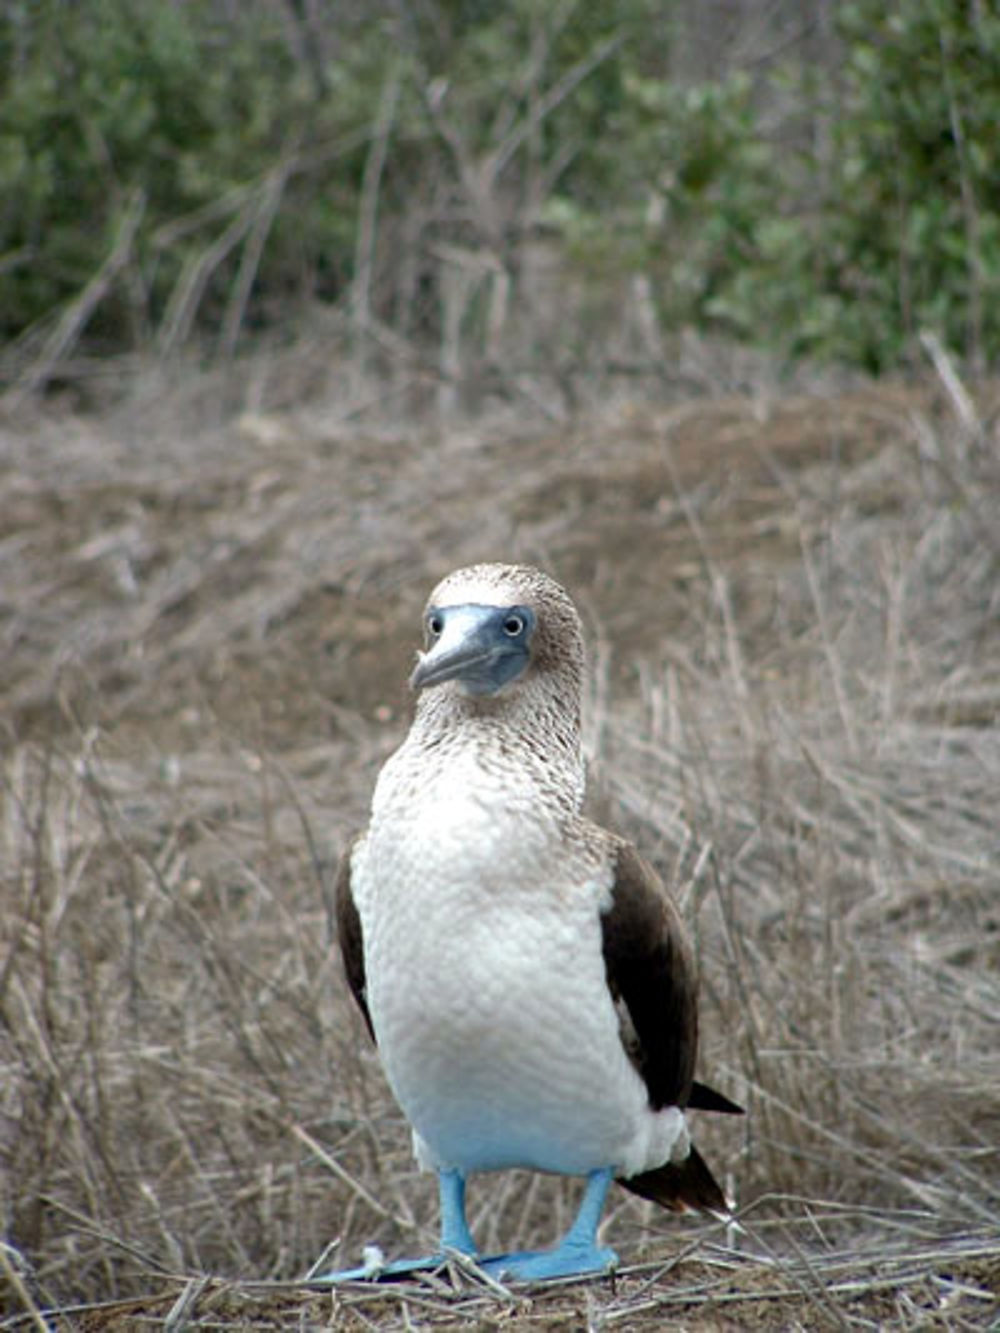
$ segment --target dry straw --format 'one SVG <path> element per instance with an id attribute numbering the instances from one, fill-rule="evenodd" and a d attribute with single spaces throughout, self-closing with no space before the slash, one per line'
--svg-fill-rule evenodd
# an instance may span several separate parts
<path id="1" fill-rule="evenodd" d="M 1000 930 L 997 795 L 1000 785 L 1000 585 L 995 517 L 1000 511 L 1000 451 L 990 405 L 942 378 L 927 389 L 638 409 L 556 434 L 488 427 L 442 435 L 337 428 L 320 412 L 191 434 L 155 413 L 96 421 L 40 419 L 0 440 L 8 472 L 0 520 L 5 653 L 0 926 L 0 1134 L 7 1328 L 152 1328 L 489 1326 L 694 1327 L 985 1327 L 997 1317 L 1000 1106 Z M 502 1292 L 467 1270 L 386 1291 L 309 1292 L 298 1283 L 318 1257 L 355 1262 L 367 1242 L 395 1252 L 433 1238 L 433 1190 L 410 1163 L 408 1137 L 345 995 L 331 946 L 329 890 L 337 849 L 363 815 L 375 769 L 406 728 L 405 680 L 422 596 L 444 569 L 477 557 L 534 559 L 560 576 L 586 607 L 594 661 L 589 718 L 595 800 L 664 870 L 695 933 L 703 966 L 703 1073 L 749 1107 L 745 1126 L 699 1124 L 699 1137 L 738 1195 L 744 1234 L 677 1223 L 622 1197 L 607 1224 L 628 1265 L 616 1284 Z M 473 1184 L 471 1221 L 486 1248 L 545 1242 L 570 1215 L 575 1186 L 514 1174 Z"/>

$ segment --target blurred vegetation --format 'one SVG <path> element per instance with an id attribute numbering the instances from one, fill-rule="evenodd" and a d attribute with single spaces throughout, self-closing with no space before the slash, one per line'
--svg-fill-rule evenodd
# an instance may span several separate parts
<path id="1" fill-rule="evenodd" d="M 787 3 L 569 0 L 541 7 L 530 0 L 418 0 L 339 5 L 330 0 L 87 0 L 0 0 L 0 337 L 8 343 L 5 376 L 44 375 L 71 348 L 168 352 L 189 341 L 228 356 L 255 330 L 291 327 L 297 311 L 321 302 L 365 339 L 375 330 L 421 348 L 437 348 L 446 369 L 472 357 L 493 366 L 527 353 L 571 359 L 600 337 L 609 302 L 644 301 L 645 355 L 663 355 L 659 337 L 692 325 L 794 356 L 807 353 L 879 371 L 906 363 L 924 331 L 981 370 L 1000 353 L 1000 182 L 995 149 L 1000 113 L 1000 14 L 975 0 Z M 533 264 L 542 251 L 564 279 L 550 292 L 535 284 Z"/>

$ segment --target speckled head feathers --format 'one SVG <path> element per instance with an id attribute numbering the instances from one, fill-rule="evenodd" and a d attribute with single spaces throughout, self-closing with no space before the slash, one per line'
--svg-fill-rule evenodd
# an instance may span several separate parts
<path id="1" fill-rule="evenodd" d="M 453 571 L 433 589 L 424 612 L 424 651 L 420 653 L 410 682 L 417 692 L 414 722 L 392 768 L 407 789 L 421 790 L 429 771 L 456 771 L 471 757 L 477 771 L 489 772 L 502 790 L 532 790 L 532 801 L 561 816 L 578 812 L 584 786 L 581 713 L 585 662 L 581 620 L 567 592 L 548 575 L 528 565 L 479 564 Z"/>
<path id="2" fill-rule="evenodd" d="M 497 563 L 482 563 L 454 571 L 439 582 L 428 599 L 425 616 L 434 609 L 464 604 L 474 604 L 491 606 L 526 605 L 533 610 L 537 618 L 537 627 L 532 646 L 532 664 L 535 671 L 541 673 L 559 671 L 566 672 L 577 688 L 582 679 L 584 654 L 581 620 L 567 592 L 549 575 L 532 566 Z"/>

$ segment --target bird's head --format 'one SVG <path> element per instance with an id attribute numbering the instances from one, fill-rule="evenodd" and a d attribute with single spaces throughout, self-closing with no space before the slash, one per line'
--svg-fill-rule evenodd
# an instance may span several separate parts
<path id="1" fill-rule="evenodd" d="M 578 710 L 583 666 L 583 648 L 580 618 L 567 593 L 549 576 L 530 566 L 483 564 L 455 571 L 438 584 L 429 598 L 423 620 L 425 645 L 409 681 L 414 690 L 424 691 L 452 681 L 451 691 L 472 700 L 485 700 L 516 695 L 533 683 L 550 679 L 568 703 Z"/>

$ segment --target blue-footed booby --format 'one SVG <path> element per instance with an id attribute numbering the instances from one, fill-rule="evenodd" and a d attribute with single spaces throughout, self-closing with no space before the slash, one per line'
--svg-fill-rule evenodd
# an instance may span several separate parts
<path id="1" fill-rule="evenodd" d="M 655 873 L 628 842 L 585 818 L 581 712 L 584 654 L 580 617 L 566 592 L 548 575 L 524 565 L 482 564 L 452 572 L 433 590 L 423 616 L 424 646 L 409 682 L 418 695 L 412 729 L 378 775 L 368 829 L 353 840 L 341 860 L 336 892 L 340 944 L 348 983 L 379 1050 L 389 1084 L 410 1124 L 417 1161 L 438 1173 L 441 1209 L 440 1254 L 326 1275 L 328 1280 L 401 1273 L 441 1263 L 449 1250 L 471 1256 L 493 1275 L 528 1280 L 610 1271 L 618 1260 L 596 1240 L 605 1197 L 611 1181 L 671 1209 L 728 1213 L 726 1198 L 688 1136 L 688 1108 L 740 1113 L 735 1103 L 694 1080 L 698 1013 L 694 959 L 679 915 Z M 469 1172 L 522 1168 L 587 1178 L 583 1202 L 569 1231 L 554 1250 L 480 1258 L 465 1216 L 465 1181 Z"/>

